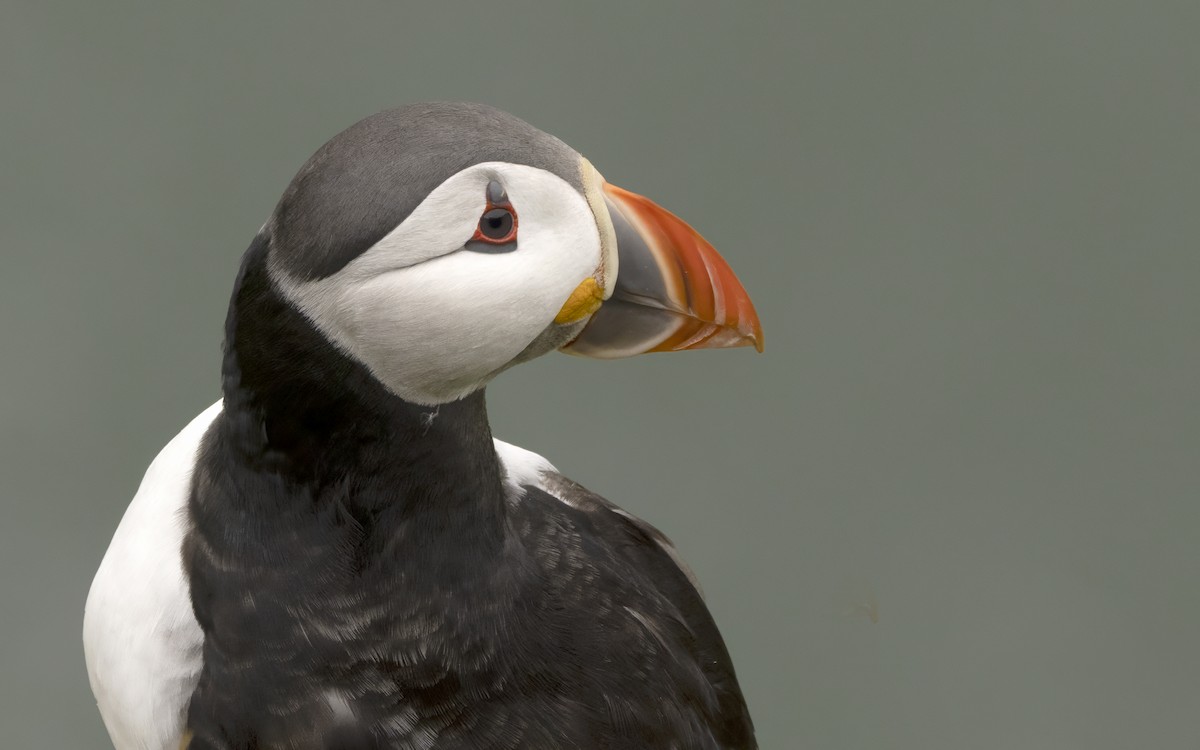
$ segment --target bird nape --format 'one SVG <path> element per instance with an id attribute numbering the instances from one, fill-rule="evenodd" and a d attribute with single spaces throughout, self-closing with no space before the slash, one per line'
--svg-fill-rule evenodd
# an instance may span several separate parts
<path id="1" fill-rule="evenodd" d="M 152 462 L 98 570 L 85 607 L 84 642 L 91 686 L 117 750 L 246 748 L 754 748 L 753 728 L 728 653 L 688 569 L 661 532 L 558 473 L 545 458 L 491 437 L 483 387 L 503 369 L 554 350 L 607 359 L 647 352 L 750 345 L 762 349 L 762 331 L 749 297 L 721 256 L 687 224 L 647 199 L 611 185 L 577 151 L 509 114 L 479 104 L 414 104 L 368 117 L 327 142 L 299 171 L 245 254 L 234 286 L 225 332 L 221 399 L 190 423 Z"/>

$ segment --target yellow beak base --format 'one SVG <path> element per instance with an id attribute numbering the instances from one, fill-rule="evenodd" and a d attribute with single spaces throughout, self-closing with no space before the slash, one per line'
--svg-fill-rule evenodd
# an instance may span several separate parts
<path id="1" fill-rule="evenodd" d="M 554 319 L 555 324 L 569 324 L 582 320 L 596 311 L 603 301 L 603 289 L 594 277 L 589 277 L 579 284 L 566 301 Z"/>

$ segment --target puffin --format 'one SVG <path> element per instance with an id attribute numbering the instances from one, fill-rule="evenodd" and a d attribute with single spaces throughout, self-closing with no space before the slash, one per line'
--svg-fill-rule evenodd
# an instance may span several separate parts
<path id="1" fill-rule="evenodd" d="M 228 306 L 221 362 L 221 399 L 190 422 L 154 459 L 112 538 L 87 597 L 82 633 L 90 684 L 116 750 L 652 748 L 693 749 L 756 748 L 752 722 L 725 645 L 692 573 L 661 531 L 568 478 L 540 455 L 492 438 L 484 387 L 502 371 L 552 351 L 609 359 L 654 352 L 763 345 L 763 331 L 749 296 L 721 256 L 691 226 L 648 199 L 607 182 L 590 162 L 566 144 L 502 110 L 473 103 L 421 103 L 374 114 L 330 139 L 302 166 L 243 256 Z"/>

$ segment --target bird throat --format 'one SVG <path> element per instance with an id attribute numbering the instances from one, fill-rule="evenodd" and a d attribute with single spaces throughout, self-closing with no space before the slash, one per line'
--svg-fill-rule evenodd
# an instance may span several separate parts
<path id="1" fill-rule="evenodd" d="M 306 706 L 303 731 L 320 735 L 334 729 L 318 725 L 330 712 L 309 704 L 312 675 L 323 669 L 368 662 L 370 650 L 397 627 L 395 602 L 408 602 L 415 613 L 472 605 L 493 589 L 488 583 L 504 547 L 505 503 L 501 471 L 490 433 L 482 391 L 433 409 L 409 403 L 388 391 L 362 366 L 337 350 L 277 293 L 266 271 L 267 240 L 260 236 L 246 253 L 228 314 L 223 369 L 224 410 L 204 437 L 193 475 L 183 553 L 194 611 L 205 635 L 204 666 L 188 712 L 194 747 L 216 746 L 219 731 L 287 744 L 299 727 L 294 723 L 264 724 L 261 716 L 287 716 L 289 707 Z M 245 706 L 258 706 L 254 720 L 236 721 Z M 226 717 L 220 727 L 206 723 L 213 715 Z"/>
<path id="2" fill-rule="evenodd" d="M 349 473 L 360 478 L 406 470 L 414 483 L 452 479 L 454 485 L 468 488 L 473 496 L 487 495 L 502 501 L 500 470 L 490 432 L 482 389 L 457 401 L 432 407 L 410 403 L 386 389 L 363 365 L 341 352 L 280 294 L 267 273 L 267 240 L 260 234 L 247 252 L 235 286 L 227 321 L 222 373 L 225 417 L 221 432 L 246 467 L 269 472 L 316 489 L 342 481 Z"/>

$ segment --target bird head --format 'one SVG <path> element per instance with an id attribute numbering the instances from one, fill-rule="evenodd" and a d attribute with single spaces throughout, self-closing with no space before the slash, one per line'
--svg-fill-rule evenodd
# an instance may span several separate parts
<path id="1" fill-rule="evenodd" d="M 723 259 L 694 229 L 650 200 L 607 183 L 591 163 L 561 141 L 504 112 L 478 104 L 436 103 L 405 106 L 368 117 L 331 139 L 312 156 L 289 185 L 264 230 L 269 238 L 267 272 L 280 293 L 339 349 L 366 367 L 389 391 L 415 404 L 434 405 L 464 398 L 510 366 L 554 350 L 598 358 L 624 357 L 645 352 L 753 345 L 762 351 L 762 331 L 749 297 Z"/>

